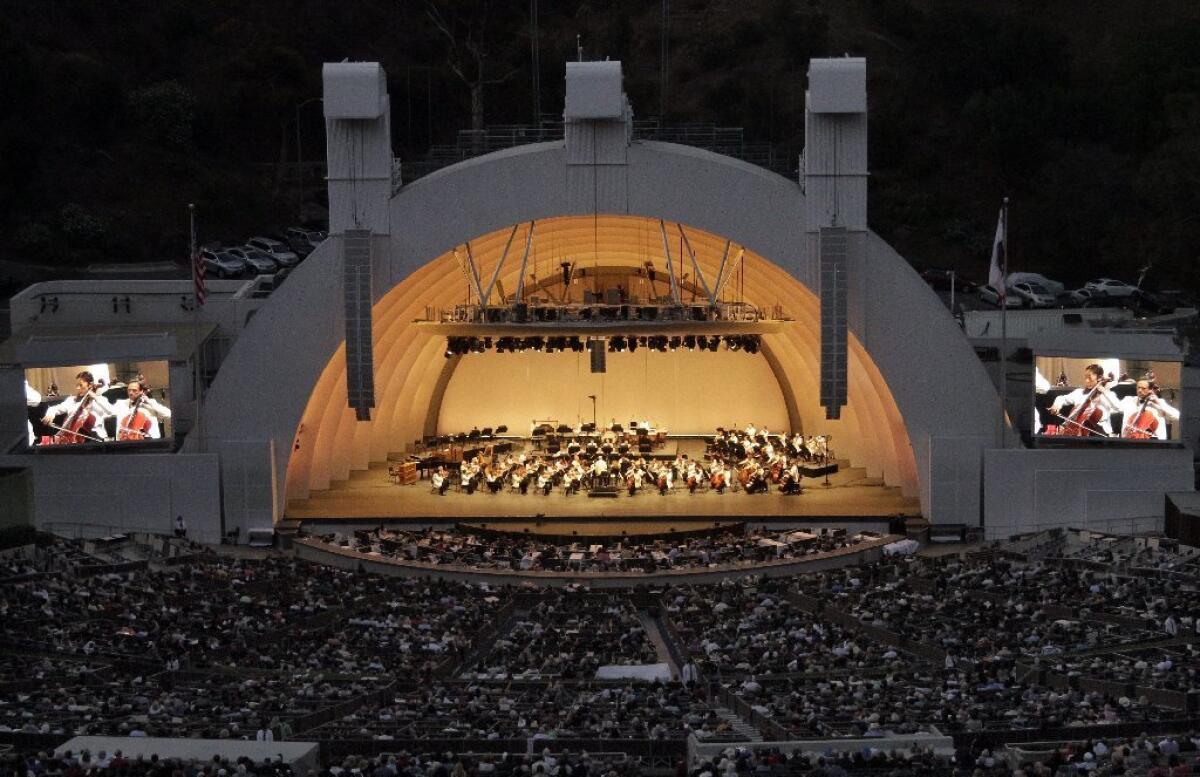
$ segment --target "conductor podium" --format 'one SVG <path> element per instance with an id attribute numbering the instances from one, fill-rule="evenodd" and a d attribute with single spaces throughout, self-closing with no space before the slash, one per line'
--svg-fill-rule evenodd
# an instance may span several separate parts
<path id="1" fill-rule="evenodd" d="M 617 478 L 610 473 L 594 477 L 592 486 L 588 493 L 589 498 L 616 498 L 618 493 Z"/>

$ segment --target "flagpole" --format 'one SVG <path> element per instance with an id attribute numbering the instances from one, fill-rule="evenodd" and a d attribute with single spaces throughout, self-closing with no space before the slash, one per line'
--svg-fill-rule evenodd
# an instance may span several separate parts
<path id="1" fill-rule="evenodd" d="M 203 452 L 204 446 L 201 422 L 202 413 L 201 386 L 201 365 L 202 349 L 199 341 L 200 323 L 200 292 L 197 262 L 197 241 L 195 219 L 195 203 L 188 203 L 190 242 L 189 263 L 193 281 L 193 306 L 192 310 L 193 336 L 193 393 L 195 405 L 195 415 L 191 433 L 195 434 L 198 452 Z"/>
<path id="2" fill-rule="evenodd" d="M 1000 381 L 1000 435 L 1002 448 L 1007 448 L 1006 412 L 1007 400 L 1007 302 L 1008 249 L 1009 237 L 1008 220 L 1009 198 L 1004 196 L 1002 210 L 1003 246 L 1001 284 L 1001 336 Z"/>

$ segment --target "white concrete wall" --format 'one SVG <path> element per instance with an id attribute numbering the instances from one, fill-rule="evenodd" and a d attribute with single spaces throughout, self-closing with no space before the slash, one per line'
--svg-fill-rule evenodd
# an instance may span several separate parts
<path id="1" fill-rule="evenodd" d="M 31 285 L 10 300 L 10 329 L 15 333 L 46 328 L 105 325 L 190 324 L 198 318 L 200 323 L 216 325 L 221 334 L 234 337 L 242 330 L 251 313 L 267 304 L 268 299 L 251 297 L 255 280 L 210 280 L 206 281 L 207 301 L 196 317 L 190 309 L 193 292 L 192 280 L 145 281 L 141 280 L 53 281 Z M 43 309 L 42 298 L 57 299 L 57 304 L 49 304 Z M 118 310 L 113 312 L 113 296 L 118 298 Z M 129 297 L 128 313 L 124 300 Z"/>
<path id="2" fill-rule="evenodd" d="M 984 455 L 986 537 L 990 539 L 1056 527 L 1070 527 L 1122 533 L 1162 528 L 1166 492 L 1193 490 L 1192 453 L 1186 449 L 1111 449 L 1067 449 L 987 450 Z"/>
<path id="3" fill-rule="evenodd" d="M 173 531 L 175 515 L 183 515 L 191 539 L 214 543 L 220 540 L 220 488 L 217 455 L 187 455 L 165 454 L 104 455 L 52 454 L 0 456 L 0 467 L 28 468 L 33 476 L 34 506 L 38 527 L 51 529 L 84 524 L 99 528 L 166 533 Z"/>

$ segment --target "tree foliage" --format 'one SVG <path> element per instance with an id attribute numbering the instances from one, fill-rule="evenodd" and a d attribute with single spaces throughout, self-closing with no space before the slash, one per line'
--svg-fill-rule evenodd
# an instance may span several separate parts
<path id="1" fill-rule="evenodd" d="M 802 149 L 805 77 L 810 56 L 864 55 L 869 63 L 872 225 L 910 259 L 982 275 L 1000 198 L 1011 197 L 1013 265 L 1079 282 L 1102 271 L 1130 279 L 1149 262 L 1154 285 L 1195 284 L 1200 264 L 1200 5 L 1169 0 L 1038 3 L 967 3 L 948 0 L 673 0 L 667 116 L 672 123 L 701 122 L 744 127 L 748 142 L 770 142 L 789 160 Z M 0 259 L 63 263 L 179 257 L 186 245 L 186 202 L 197 202 L 205 239 L 235 239 L 297 220 L 304 203 L 280 178 L 286 164 L 297 160 L 297 130 L 307 159 L 320 159 L 324 143 L 319 106 L 321 64 L 345 59 L 381 61 L 389 75 L 394 151 L 411 160 L 475 124 L 528 123 L 532 106 L 528 4 L 480 0 L 361 0 L 357 2 L 132 0 L 117 4 L 59 0 L 52 3 L 11 3 L 0 19 L 0 224 L 14 239 L 0 242 Z M 573 59 L 578 35 L 587 58 L 622 60 L 630 99 L 640 119 L 658 114 L 662 5 L 626 0 L 544 2 L 539 4 L 542 111 L 555 114 L 563 103 L 563 61 Z"/>

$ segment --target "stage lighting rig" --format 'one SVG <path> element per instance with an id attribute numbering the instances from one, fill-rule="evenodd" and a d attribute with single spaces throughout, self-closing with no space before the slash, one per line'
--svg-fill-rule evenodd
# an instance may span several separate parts
<path id="1" fill-rule="evenodd" d="M 694 335 L 678 336 L 654 335 L 649 336 L 619 335 L 596 339 L 607 340 L 607 351 L 613 353 L 628 351 L 634 353 L 639 347 L 662 353 L 673 352 L 681 348 L 713 352 L 718 352 L 723 342 L 728 352 L 743 352 L 753 355 L 759 353 L 761 346 L 761 336 L 755 334 L 715 336 Z M 541 336 L 519 337 L 502 336 L 494 338 L 488 337 L 451 336 L 446 338 L 445 358 L 495 350 L 496 353 L 512 353 L 530 350 L 548 353 L 562 353 L 568 351 L 579 353 L 586 351 L 586 343 L 578 336 Z"/>

